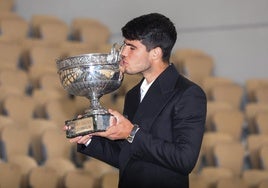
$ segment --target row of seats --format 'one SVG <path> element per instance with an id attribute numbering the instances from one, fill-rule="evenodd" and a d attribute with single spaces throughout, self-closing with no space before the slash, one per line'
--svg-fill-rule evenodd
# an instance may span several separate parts
<path id="1" fill-rule="evenodd" d="M 4 106 L 3 100 L 10 94 L 26 95 L 25 100 L 35 99 L 33 100 L 31 105 L 27 105 L 31 112 L 34 108 L 36 117 L 45 117 L 46 115 L 44 111 L 44 104 L 47 100 L 56 99 L 62 100 L 70 98 L 67 93 L 63 88 L 60 83 L 59 77 L 56 72 L 49 74 L 45 72 L 40 75 L 36 83 L 37 86 L 32 88 L 30 93 L 28 92 L 31 84 L 30 77 L 25 71 L 17 70 L 4 70 L 0 72 L 0 80 L 2 83 L 0 88 L 1 92 L 0 98 L 2 102 L 2 111 Z M 238 125 L 242 126 L 245 118 L 248 124 L 248 128 L 251 133 L 255 133 L 261 131 L 265 131 L 265 127 L 262 122 L 266 119 L 261 115 L 257 118 L 258 124 L 252 121 L 256 118 L 256 113 L 261 110 L 263 111 L 267 110 L 267 104 L 264 102 L 254 102 L 246 103 L 243 110 L 235 104 L 234 106 L 232 100 L 236 97 L 227 89 L 226 90 L 222 90 L 221 99 L 216 97 L 213 99 L 209 99 L 208 104 L 207 120 L 206 125 L 207 130 L 211 130 L 215 128 L 214 126 L 219 124 L 220 122 L 226 124 L 222 121 L 227 121 L 231 125 L 227 118 L 223 117 L 234 117 L 229 119 Z M 127 90 L 140 80 L 141 76 L 132 76 L 134 77 L 126 75 L 122 85 L 113 95 L 117 95 L 116 102 L 120 102 L 121 105 L 117 107 L 118 103 L 110 104 L 118 110 L 122 110 L 123 97 Z M 85 103 L 86 98 L 80 97 L 76 97 L 77 100 L 70 100 L 65 105 L 69 104 L 78 108 L 80 104 L 87 104 L 89 107 L 89 101 Z M 112 95 L 107 95 L 100 98 L 106 103 L 112 100 Z M 70 114 L 74 114 L 75 108 L 69 109 Z M 226 112 L 223 114 L 222 110 L 232 110 L 235 112 Z M 219 110 L 216 117 L 211 117 Z M 20 118 L 20 115 L 15 115 L 14 118 Z M 10 96 L 10 101 L 13 101 L 12 96 Z M 237 102 L 242 100 L 241 97 Z M 235 117 L 237 121 L 233 121 Z M 223 124 L 222 127 L 227 128 Z M 10 103 L 6 102 L 7 106 Z M 225 84 L 226 88 L 229 86 Z M 23 100 L 19 101 L 23 103 Z M 228 91 L 227 93 L 223 91 Z M 54 104 L 54 109 L 56 108 Z"/>
<path id="2" fill-rule="evenodd" d="M 103 23 L 96 19 L 90 18 L 78 17 L 73 19 L 71 25 L 69 25 L 64 21 L 57 16 L 49 15 L 43 15 L 39 14 L 33 15 L 29 21 L 27 21 L 22 17 L 14 12 L 10 11 L 0 12 L 0 27 L 1 35 L 4 35 L 10 37 L 15 40 L 19 40 L 27 38 L 41 38 L 55 44 L 68 40 L 74 40 L 81 41 L 87 43 L 92 47 L 96 47 L 96 45 L 104 44 L 108 42 L 111 34 L 109 28 Z"/>
<path id="3" fill-rule="evenodd" d="M 15 1 L 13 0 L 0 0 L 0 12 L 8 12 L 13 11 L 13 10 L 15 6 Z"/>
<path id="4" fill-rule="evenodd" d="M 76 146 L 68 142 L 62 128 L 64 121 L 84 112 L 91 104 L 87 98 L 70 96 L 61 86 L 56 67 L 56 60 L 63 57 L 92 52 L 110 52 L 112 45 L 108 44 L 110 33 L 108 28 L 97 20 L 80 18 L 74 19 L 70 27 L 57 17 L 49 15 L 36 15 L 28 22 L 12 11 L 10 6 L 9 11 L 0 11 L 0 96 L 0 152 L 0 187 L 30 187 L 73 188 L 79 187 L 106 188 L 117 187 L 118 181 L 118 170 L 104 163 L 85 156 L 76 152 Z M 113 94 L 102 97 L 102 100 L 118 109 L 122 109 L 123 99 L 119 97 L 115 102 Z M 9 0 L 0 0 L 0 10 L 4 4 Z"/>
<path id="5" fill-rule="evenodd" d="M 118 170 L 112 168 L 106 164 L 96 160 L 92 159 L 86 161 L 83 168 L 76 168 L 66 160 L 62 159 L 57 159 L 50 161 L 44 165 L 38 166 L 34 163 L 30 163 L 30 160 L 24 156 L 18 156 L 10 162 L 0 162 L 0 183 L 1 187 L 17 187 L 26 188 L 30 187 L 43 188 L 78 188 L 112 188 L 112 187 L 116 188 L 118 184 Z"/>
<path id="6" fill-rule="evenodd" d="M 208 101 L 207 106 L 206 130 L 204 136 L 198 161 L 194 169 L 190 175 L 190 188 L 252 188 L 263 188 L 268 186 L 268 127 L 268 78 L 253 78 L 246 80 L 244 85 L 239 84 L 228 78 L 214 75 L 214 70 L 215 66 L 213 57 L 201 50 L 195 49 L 176 49 L 172 56 L 172 60 L 175 64 L 178 70 L 186 77 L 200 85 L 206 93 Z"/>
<path id="7" fill-rule="evenodd" d="M 243 97 L 246 97 L 246 102 L 267 102 L 267 97 L 268 78 L 251 78 L 245 81 L 243 85 L 236 83 L 232 79 L 224 77 L 220 77 L 214 74 L 214 70 L 215 64 L 212 56 L 199 49 L 190 49 L 185 48 L 181 49 L 175 49 L 172 55 L 172 60 L 175 64 L 179 71 L 185 76 L 192 80 L 198 84 L 203 88 L 207 95 L 209 99 L 220 99 L 224 97 L 224 95 L 220 93 L 227 93 L 223 91 L 228 90 L 233 97 L 233 101 L 229 101 L 238 107 L 241 107 L 241 104 Z"/>
<path id="8" fill-rule="evenodd" d="M 242 176 L 240 177 L 235 176 L 231 170 L 227 168 L 217 167 L 218 168 L 212 167 L 204 167 L 202 171 L 199 175 L 194 174 L 190 174 L 190 188 L 266 188 L 268 185 L 268 171 L 263 171 L 254 169 L 250 170 L 247 170 L 243 171 Z"/>

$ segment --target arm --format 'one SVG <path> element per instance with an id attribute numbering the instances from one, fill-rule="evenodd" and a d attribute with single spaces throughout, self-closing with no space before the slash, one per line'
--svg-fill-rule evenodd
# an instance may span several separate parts
<path id="1" fill-rule="evenodd" d="M 109 164 L 117 168 L 119 167 L 118 158 L 119 153 L 121 149 L 120 144 L 123 141 L 117 140 L 119 141 L 112 141 L 105 138 L 93 136 L 91 141 L 89 145 L 87 146 L 83 144 L 77 144 L 77 151 L 89 156 L 93 157 Z"/>

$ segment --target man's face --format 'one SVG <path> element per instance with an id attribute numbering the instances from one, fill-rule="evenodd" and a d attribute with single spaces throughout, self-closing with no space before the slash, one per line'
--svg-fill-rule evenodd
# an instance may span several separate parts
<path id="1" fill-rule="evenodd" d="M 150 68 L 150 52 L 147 51 L 146 48 L 140 41 L 136 40 L 124 40 L 124 44 L 122 47 L 121 53 L 122 57 L 121 65 L 127 74 L 133 74 L 142 73 Z"/>

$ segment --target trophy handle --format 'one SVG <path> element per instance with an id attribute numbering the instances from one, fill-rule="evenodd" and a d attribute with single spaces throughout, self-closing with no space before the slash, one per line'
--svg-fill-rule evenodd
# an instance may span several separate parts
<path id="1" fill-rule="evenodd" d="M 112 62 L 119 62 L 121 58 L 121 54 L 120 45 L 119 47 L 118 43 L 114 43 L 111 49 L 110 55 L 112 56 Z M 118 45 L 118 49 L 117 47 Z"/>

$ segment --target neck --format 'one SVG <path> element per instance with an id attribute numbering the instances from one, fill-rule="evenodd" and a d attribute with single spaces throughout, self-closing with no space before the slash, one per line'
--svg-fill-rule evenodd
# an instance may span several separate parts
<path id="1" fill-rule="evenodd" d="M 143 73 L 143 75 L 148 84 L 150 83 L 158 77 L 158 76 L 170 65 L 166 63 L 162 63 L 158 66 L 153 67 L 153 69 L 149 72 Z"/>

